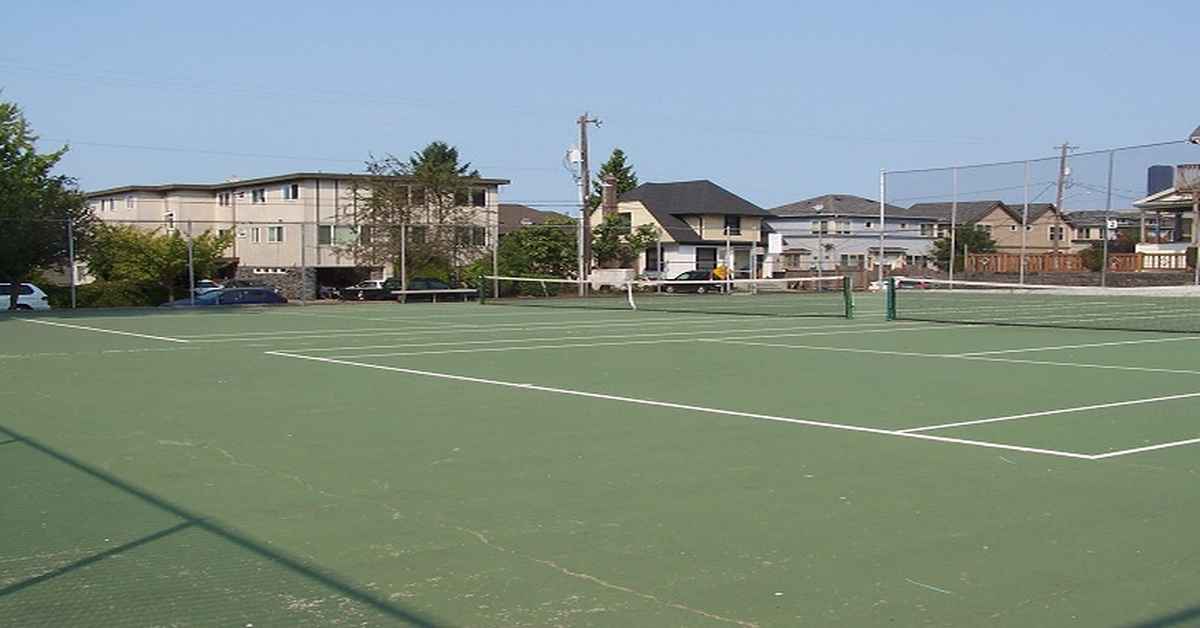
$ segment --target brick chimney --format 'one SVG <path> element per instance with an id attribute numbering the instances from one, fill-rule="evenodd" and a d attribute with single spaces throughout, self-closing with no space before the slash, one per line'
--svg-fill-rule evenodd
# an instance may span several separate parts
<path id="1" fill-rule="evenodd" d="M 601 211 L 604 218 L 617 213 L 618 205 L 617 197 L 616 178 L 611 175 L 607 175 L 602 179 L 601 192 Z"/>

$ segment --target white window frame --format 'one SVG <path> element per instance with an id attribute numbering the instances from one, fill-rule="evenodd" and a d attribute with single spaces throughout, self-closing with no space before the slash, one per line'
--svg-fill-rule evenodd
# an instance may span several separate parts
<path id="1" fill-rule="evenodd" d="M 269 244 L 280 244 L 284 242 L 284 228 L 282 225 L 266 226 L 266 242 Z"/>
<path id="2" fill-rule="evenodd" d="M 261 243 L 261 227 L 252 227 L 250 230 L 250 238 L 251 242 L 256 244 Z"/>
<path id="3" fill-rule="evenodd" d="M 251 204 L 266 204 L 266 188 L 257 188 L 251 190 Z"/>

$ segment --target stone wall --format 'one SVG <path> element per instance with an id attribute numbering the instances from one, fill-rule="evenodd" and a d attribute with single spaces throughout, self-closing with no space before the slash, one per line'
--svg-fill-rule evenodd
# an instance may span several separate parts
<path id="1" fill-rule="evenodd" d="M 306 300 L 316 299 L 317 291 L 316 276 L 317 272 L 315 268 L 305 268 L 302 275 L 300 268 L 287 268 L 284 273 L 255 274 L 251 268 L 239 267 L 234 279 L 253 282 L 276 289 L 285 297 L 290 300 L 298 300 L 302 298 Z"/>

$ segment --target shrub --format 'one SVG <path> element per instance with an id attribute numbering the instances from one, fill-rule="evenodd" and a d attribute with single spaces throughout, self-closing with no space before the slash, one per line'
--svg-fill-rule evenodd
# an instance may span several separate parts
<path id="1" fill-rule="evenodd" d="M 167 290 L 159 286 L 147 285 L 129 281 L 98 281 L 76 287 L 76 307 L 81 308 L 144 307 L 160 305 L 168 300 Z M 65 286 L 49 286 L 43 288 L 47 293 L 51 307 L 57 309 L 70 308 L 70 288 Z"/>

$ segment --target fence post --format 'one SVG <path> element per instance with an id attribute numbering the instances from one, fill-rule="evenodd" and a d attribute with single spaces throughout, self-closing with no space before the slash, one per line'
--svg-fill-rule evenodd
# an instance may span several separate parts
<path id="1" fill-rule="evenodd" d="M 194 253 L 192 231 L 192 220 L 187 220 L 187 228 L 188 232 L 187 237 L 188 268 L 189 286 L 189 305 L 195 305 L 195 284 L 194 261 Z"/>
<path id="2" fill-rule="evenodd" d="M 299 225 L 300 231 L 299 244 L 300 242 L 300 277 L 301 283 L 299 293 L 299 300 L 301 305 L 305 305 L 307 282 L 306 247 L 306 223 L 302 220 Z"/>
<path id="3" fill-rule="evenodd" d="M 956 259 L 956 242 L 957 220 L 958 196 L 958 167 L 952 169 L 953 179 L 953 192 L 951 212 L 950 254 L 949 267 L 949 287 L 953 290 L 954 272 Z"/>
<path id="4" fill-rule="evenodd" d="M 70 305 L 71 309 L 76 309 L 77 281 L 73 225 L 73 217 L 68 217 L 66 226 L 68 250 L 68 257 L 70 281 Z"/>
<path id="5" fill-rule="evenodd" d="M 1024 199 L 1022 216 L 1019 279 L 1019 284 L 1023 285 L 1025 281 L 1027 259 L 1028 217 L 1030 198 L 1030 164 L 1028 160 L 1024 162 L 1024 180 L 1023 189 Z"/>

